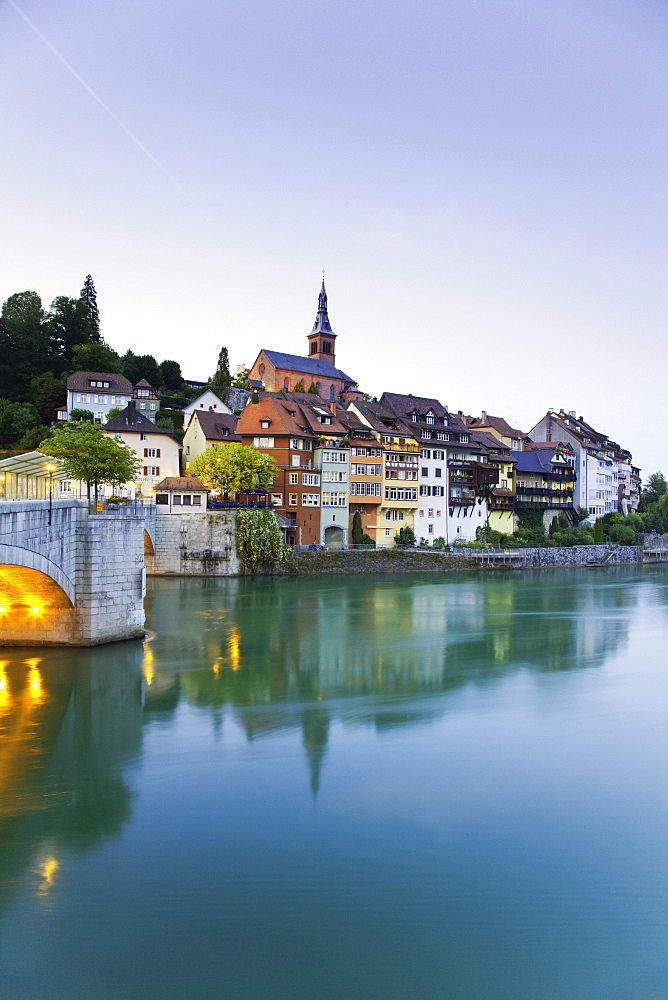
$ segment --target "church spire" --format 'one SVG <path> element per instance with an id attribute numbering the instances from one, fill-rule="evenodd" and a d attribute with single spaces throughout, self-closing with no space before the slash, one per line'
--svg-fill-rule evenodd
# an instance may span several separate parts
<path id="1" fill-rule="evenodd" d="M 336 335 L 332 330 L 328 315 L 327 304 L 327 295 L 325 287 L 324 272 L 323 273 L 322 284 L 318 299 L 318 307 L 314 325 L 308 337 L 309 345 L 309 356 L 322 360 L 326 360 L 334 364 L 335 354 L 335 341 Z"/>
<path id="2" fill-rule="evenodd" d="M 311 334 L 324 333 L 334 336 L 328 316 L 327 305 L 327 296 L 325 287 L 324 272 L 323 273 L 322 284 L 318 299 L 318 307 L 315 322 Z"/>

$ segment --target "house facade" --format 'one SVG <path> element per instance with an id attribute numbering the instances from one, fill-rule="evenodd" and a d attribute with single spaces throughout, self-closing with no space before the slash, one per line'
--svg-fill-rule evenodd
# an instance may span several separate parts
<path id="1" fill-rule="evenodd" d="M 58 409 L 58 419 L 67 420 L 73 409 L 82 409 L 92 412 L 95 422 L 106 423 L 109 410 L 116 408 L 125 408 L 133 399 L 133 384 L 121 374 L 78 371 L 69 376 L 67 380 L 67 395 L 66 406 Z"/>
<path id="2" fill-rule="evenodd" d="M 134 486 L 144 496 L 152 496 L 157 485 L 166 477 L 180 477 L 180 446 L 169 429 L 156 426 L 150 418 L 138 410 L 133 399 L 126 408 L 105 424 L 106 433 L 129 446 L 136 454 L 140 461 L 140 471 Z"/>
<path id="3" fill-rule="evenodd" d="M 516 484 L 516 509 L 540 509 L 543 513 L 543 522 L 546 530 L 560 513 L 565 513 L 572 525 L 577 524 L 578 520 L 574 505 L 576 478 L 576 458 L 574 452 L 567 443 L 558 443 L 541 442 L 536 444 L 527 443 L 525 451 L 512 453 L 515 460 Z"/>
<path id="4" fill-rule="evenodd" d="M 565 441 L 571 446 L 575 455 L 576 486 L 575 491 L 575 506 L 585 508 L 593 519 L 626 508 L 627 512 L 637 509 L 637 502 L 639 498 L 639 475 L 634 477 L 631 453 L 625 450 L 589 425 L 575 411 L 549 410 L 545 416 L 528 432 L 529 438 L 536 442 Z"/>
<path id="5" fill-rule="evenodd" d="M 190 419 L 195 411 L 209 412 L 210 411 L 217 414 L 226 414 L 230 415 L 232 411 L 228 405 L 211 389 L 207 388 L 203 393 L 185 407 L 183 408 L 184 420 L 184 426 L 188 426 Z"/>
<path id="6" fill-rule="evenodd" d="M 183 470 L 188 473 L 195 459 L 211 446 L 218 444 L 224 444 L 234 442 L 239 443 L 241 439 L 236 432 L 237 418 L 234 414 L 213 412 L 213 409 L 206 411 L 198 409 L 191 414 L 183 439 Z"/>

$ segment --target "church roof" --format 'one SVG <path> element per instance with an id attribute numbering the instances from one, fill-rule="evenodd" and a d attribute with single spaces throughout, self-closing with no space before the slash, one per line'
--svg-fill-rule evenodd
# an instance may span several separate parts
<path id="1" fill-rule="evenodd" d="M 341 370 L 336 368 L 331 362 L 322 360 L 263 349 L 263 352 L 275 367 L 284 370 L 319 376 L 325 378 L 335 378 L 356 385 L 356 381 Z"/>

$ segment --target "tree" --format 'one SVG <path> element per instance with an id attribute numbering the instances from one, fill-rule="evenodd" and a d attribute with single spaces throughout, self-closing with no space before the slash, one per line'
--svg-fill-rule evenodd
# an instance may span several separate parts
<path id="1" fill-rule="evenodd" d="M 308 394 L 318 395 L 318 390 L 314 382 L 312 381 L 308 389 Z"/>
<path id="2" fill-rule="evenodd" d="M 23 399 L 30 381 L 34 376 L 51 369 L 53 360 L 46 318 L 41 299 L 33 290 L 11 295 L 5 302 L 0 317 L 0 396 L 15 401 Z"/>
<path id="3" fill-rule="evenodd" d="M 661 497 L 665 495 L 668 490 L 668 483 L 662 472 L 655 472 L 649 478 L 643 490 L 642 496 L 645 504 L 647 505 L 658 502 Z"/>
<path id="4" fill-rule="evenodd" d="M 139 473 L 140 462 L 135 453 L 129 446 L 107 435 L 101 425 L 85 421 L 80 423 L 65 423 L 51 429 L 50 436 L 41 444 L 45 453 L 63 461 L 63 470 L 67 476 L 86 482 L 90 497 L 90 489 L 93 485 L 97 497 L 97 486 L 102 483 L 119 486 L 136 478 Z"/>
<path id="5" fill-rule="evenodd" d="M 96 291 L 92 277 L 89 273 L 85 279 L 80 295 L 86 317 L 91 339 L 97 342 L 101 340 L 100 334 L 99 313 L 97 304 Z"/>
<path id="6" fill-rule="evenodd" d="M 242 389 L 250 389 L 248 370 L 241 370 L 235 375 L 231 382 L 231 387 Z"/>
<path id="7" fill-rule="evenodd" d="M 227 348 L 223 346 L 220 351 L 218 359 L 217 370 L 211 382 L 212 386 L 219 389 L 224 389 L 230 386 L 232 381 L 229 369 L 229 357 Z"/>
<path id="8" fill-rule="evenodd" d="M 602 518 L 598 518 L 594 525 L 593 535 L 595 544 L 603 544 L 604 540 L 604 523 Z"/>
<path id="9" fill-rule="evenodd" d="M 110 422 L 113 418 L 123 411 L 121 407 L 113 407 L 108 410 L 105 420 L 106 423 Z"/>
<path id="10" fill-rule="evenodd" d="M 153 356 L 149 355 L 136 355 L 129 349 L 121 360 L 121 371 L 124 376 L 135 385 L 143 378 L 152 386 L 158 386 L 160 382 L 160 375 L 157 362 Z"/>
<path id="11" fill-rule="evenodd" d="M 28 403 L 15 402 L 5 399 L 0 399 L 0 445 L 9 446 L 18 443 L 25 433 L 41 424 L 40 416 L 35 407 Z"/>
<path id="12" fill-rule="evenodd" d="M 94 415 L 92 411 L 81 408 L 74 408 L 70 411 L 69 418 L 70 422 L 94 422 Z"/>
<path id="13" fill-rule="evenodd" d="M 193 475 L 198 477 L 205 486 L 214 491 L 226 495 L 246 490 L 259 489 L 263 490 L 269 487 L 273 482 L 276 467 L 272 458 L 252 447 L 236 443 L 219 444 L 209 448 L 194 460 L 191 467 Z"/>
<path id="14" fill-rule="evenodd" d="M 408 526 L 401 528 L 394 536 L 396 545 L 414 546 L 416 541 L 413 529 Z"/>
<path id="15" fill-rule="evenodd" d="M 164 360 L 159 366 L 160 386 L 174 392 L 178 392 L 182 386 L 183 380 L 181 368 L 178 362 L 171 360 Z"/>
<path id="16" fill-rule="evenodd" d="M 305 388 L 303 383 L 300 379 L 295 385 L 293 391 L 296 393 L 303 393 L 305 392 Z"/>
<path id="17" fill-rule="evenodd" d="M 358 545 L 362 544 L 363 537 L 362 522 L 360 511 L 356 511 L 353 517 L 352 528 L 352 541 L 354 545 Z"/>
<path id="18" fill-rule="evenodd" d="M 270 510 L 250 509 L 237 512 L 236 520 L 236 548 L 242 567 L 247 572 L 254 573 L 258 567 L 263 566 L 272 568 L 278 565 L 283 554 L 281 534 L 276 516 Z"/>
<path id="19" fill-rule="evenodd" d="M 121 359 L 118 353 L 103 341 L 99 341 L 78 345 L 73 349 L 71 365 L 74 371 L 87 371 L 105 373 L 121 373 Z"/>
<path id="20" fill-rule="evenodd" d="M 55 411 L 58 406 L 62 406 L 66 399 L 67 391 L 65 377 L 57 376 L 50 372 L 45 372 L 31 379 L 27 395 L 29 402 L 33 404 L 38 411 L 43 424 L 50 425 L 55 419 Z"/>
<path id="21" fill-rule="evenodd" d="M 55 357 L 57 370 L 61 372 L 70 369 L 75 347 L 91 342 L 92 336 L 85 305 L 81 299 L 64 296 L 57 296 L 51 304 L 51 311 L 46 322 L 49 334 L 51 349 Z"/>

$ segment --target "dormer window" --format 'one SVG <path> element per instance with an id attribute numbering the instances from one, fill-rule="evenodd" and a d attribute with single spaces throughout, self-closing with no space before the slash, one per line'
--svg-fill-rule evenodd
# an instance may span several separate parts
<path id="1" fill-rule="evenodd" d="M 430 411 L 426 415 L 426 423 L 429 424 L 434 424 L 435 422 L 435 417 L 434 413 Z"/>
<path id="2" fill-rule="evenodd" d="M 467 434 L 464 434 L 460 435 L 460 442 L 463 443 L 468 443 L 469 441 L 469 435 Z"/>
<path id="3" fill-rule="evenodd" d="M 107 381 L 89 380 L 89 386 L 95 388 L 110 388 L 110 383 Z"/>
<path id="4" fill-rule="evenodd" d="M 413 422 L 417 422 L 418 415 L 416 411 L 414 411 L 410 414 L 411 418 L 412 423 Z"/>
<path id="5" fill-rule="evenodd" d="M 260 425 L 261 429 L 267 429 L 270 427 L 271 421 L 270 419 L 261 419 L 260 421 Z"/>
<path id="6" fill-rule="evenodd" d="M 323 424 L 331 425 L 332 421 L 332 417 L 330 416 L 323 416 L 319 418 L 322 425 Z"/>
<path id="7" fill-rule="evenodd" d="M 148 397 L 150 394 L 150 390 L 146 389 L 137 389 L 137 396 L 140 397 Z"/>
<path id="8" fill-rule="evenodd" d="M 442 421 L 442 422 L 444 426 L 448 426 L 448 416 L 447 414 L 443 416 Z"/>

